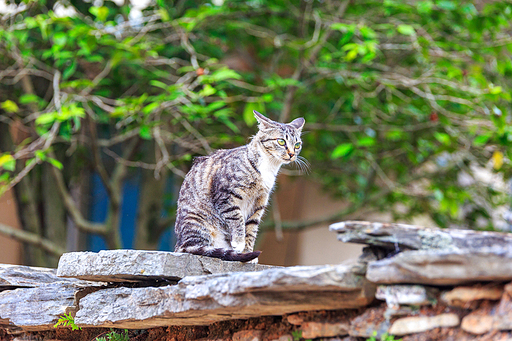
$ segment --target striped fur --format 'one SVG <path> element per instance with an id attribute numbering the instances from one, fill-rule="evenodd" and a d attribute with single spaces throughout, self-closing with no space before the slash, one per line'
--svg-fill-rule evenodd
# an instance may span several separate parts
<path id="1" fill-rule="evenodd" d="M 300 136 L 304 121 L 301 117 L 288 124 L 276 123 L 255 111 L 255 116 L 259 124 L 259 130 L 249 144 L 231 150 L 219 150 L 209 156 L 196 158 L 191 169 L 184 179 L 179 195 L 175 231 L 177 238 L 176 251 L 208 256 L 231 261 L 256 261 L 261 251 L 253 251 L 260 221 L 267 205 L 270 193 L 281 165 L 296 161 L 302 146 Z"/>

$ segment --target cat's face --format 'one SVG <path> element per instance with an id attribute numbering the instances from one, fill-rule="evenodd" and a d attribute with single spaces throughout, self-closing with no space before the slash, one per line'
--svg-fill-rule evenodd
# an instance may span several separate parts
<path id="1" fill-rule="evenodd" d="M 287 124 L 272 121 L 256 111 L 254 111 L 255 116 L 259 124 L 259 131 L 255 138 L 258 139 L 266 152 L 279 162 L 287 164 L 296 161 L 302 148 L 302 141 L 300 137 L 305 121 L 303 118 L 298 118 Z"/>

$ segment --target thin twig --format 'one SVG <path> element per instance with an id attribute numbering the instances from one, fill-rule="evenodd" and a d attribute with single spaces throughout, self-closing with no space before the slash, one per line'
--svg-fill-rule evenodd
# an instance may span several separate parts
<path id="1" fill-rule="evenodd" d="M 65 249 L 47 239 L 42 237 L 38 234 L 19 229 L 14 228 L 0 223 L 0 234 L 21 242 L 35 246 L 40 248 L 55 256 L 60 257 L 65 251 Z"/>

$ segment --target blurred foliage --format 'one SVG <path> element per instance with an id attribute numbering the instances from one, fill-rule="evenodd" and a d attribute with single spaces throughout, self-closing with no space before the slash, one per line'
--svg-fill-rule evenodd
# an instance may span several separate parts
<path id="1" fill-rule="evenodd" d="M 0 36 L 0 122 L 19 134 L 9 150 L 4 143 L 0 154 L 1 182 L 5 191 L 45 161 L 64 171 L 68 182 L 76 168 L 86 166 L 101 173 L 102 160 L 151 170 L 157 177 L 167 170 L 183 176 L 193 155 L 206 154 L 217 148 L 229 148 L 245 143 L 255 129 L 252 110 L 262 111 L 275 120 L 288 121 L 301 115 L 307 120 L 303 154 L 311 163 L 312 176 L 335 195 L 352 203 L 346 214 L 367 207 L 393 212 L 395 217 L 408 218 L 426 212 L 442 227 L 453 223 L 482 228 L 496 228 L 495 208 L 509 205 L 507 182 L 511 172 L 510 156 L 512 135 L 510 101 L 512 5 L 506 2 L 406 1 L 360 1 L 218 0 L 211 2 L 158 0 L 143 10 L 106 1 L 100 7 L 82 2 L 25 1 L 12 13 L 3 15 Z M 56 8 L 74 8 L 74 15 L 62 16 Z M 116 174 L 108 170 L 103 178 L 106 183 Z M 148 151 L 154 155 L 154 162 L 145 161 Z"/>

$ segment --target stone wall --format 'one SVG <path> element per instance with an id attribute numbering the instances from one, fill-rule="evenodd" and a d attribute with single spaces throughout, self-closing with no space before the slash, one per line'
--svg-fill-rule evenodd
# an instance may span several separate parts
<path id="1" fill-rule="evenodd" d="M 93 340 L 109 331 L 127 329 L 129 340 L 298 340 L 302 339 L 363 340 L 374 338 L 413 340 L 512 340 L 512 236 L 508 234 L 427 228 L 398 224 L 386 224 L 362 222 L 345 222 L 332 225 L 331 229 L 341 241 L 367 244 L 363 255 L 349 264 L 316 266 L 278 267 L 222 261 L 206 257 L 165 252 L 125 250 L 71 253 L 62 256 L 57 270 L 7 265 L 0 266 L 0 338 L 7 340 Z M 53 327 L 63 314 L 71 314 L 77 327 L 83 328 L 73 331 L 68 327 Z"/>

